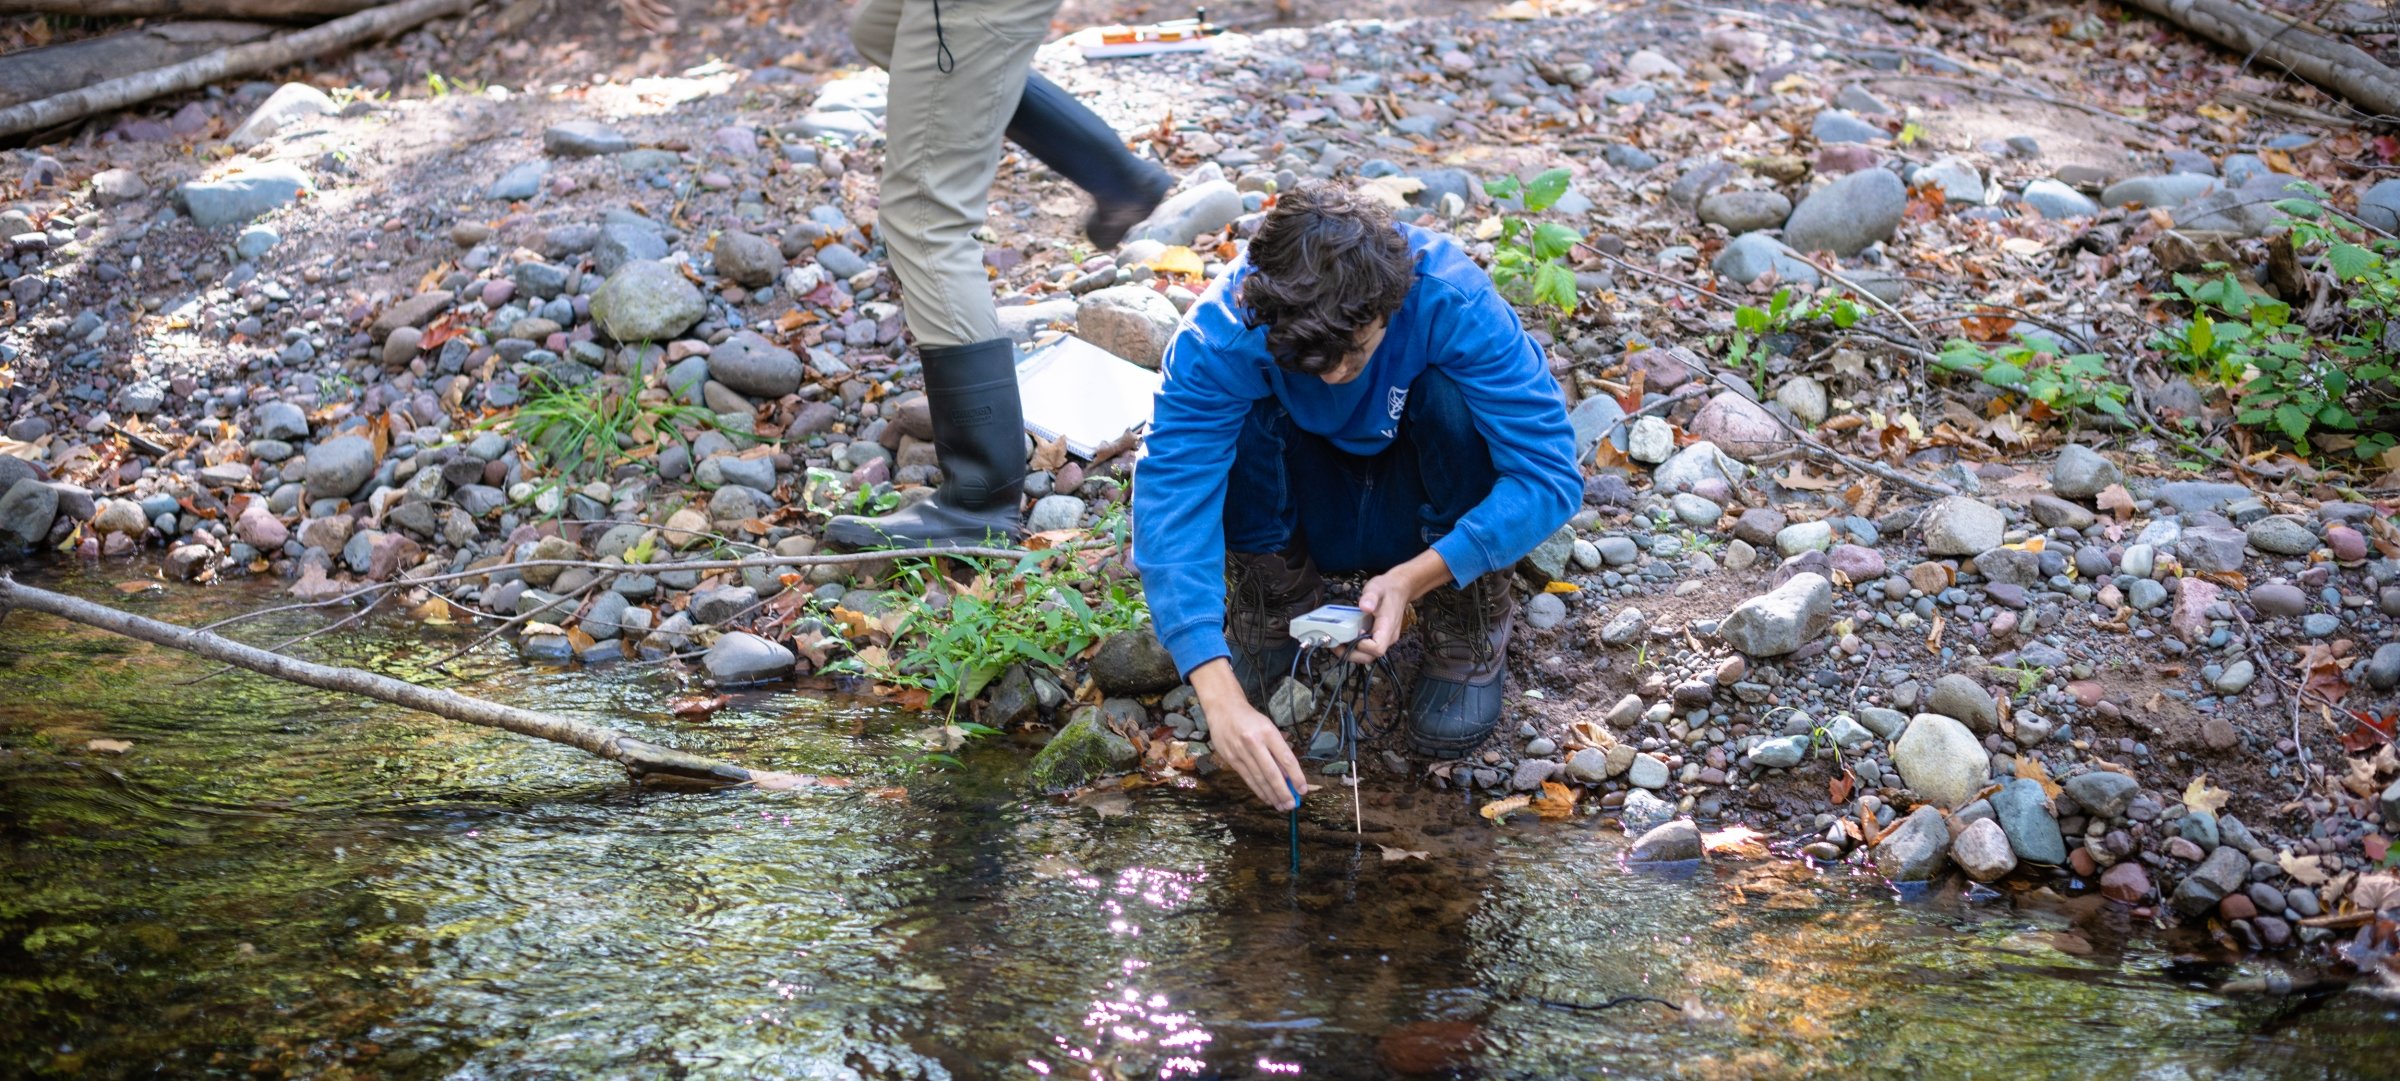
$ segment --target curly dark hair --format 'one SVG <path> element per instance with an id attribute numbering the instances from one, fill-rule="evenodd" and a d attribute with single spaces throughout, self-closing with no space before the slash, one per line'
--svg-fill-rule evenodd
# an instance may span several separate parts
<path id="1" fill-rule="evenodd" d="M 1280 367 L 1295 373 L 1318 375 L 1338 367 L 1354 347 L 1355 333 L 1401 307 L 1415 277 L 1407 243 L 1384 206 L 1344 186 L 1328 182 L 1307 182 L 1280 196 L 1247 249 L 1252 269 L 1241 284 L 1239 296 L 1251 326 L 1266 325 L 1268 350 Z"/>

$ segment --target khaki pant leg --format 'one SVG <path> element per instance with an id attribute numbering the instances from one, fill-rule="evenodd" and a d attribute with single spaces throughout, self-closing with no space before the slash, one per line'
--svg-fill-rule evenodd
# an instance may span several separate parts
<path id="1" fill-rule="evenodd" d="M 972 234 L 984 224 L 1005 128 L 1020 99 L 1032 59 L 1061 0 L 903 0 L 889 61 L 890 83 L 878 228 L 903 290 L 905 316 L 920 345 L 956 346 L 1000 337 L 981 245 Z"/>
<path id="2" fill-rule="evenodd" d="M 852 42 L 862 57 L 879 68 L 889 69 L 894 42 L 903 6 L 903 0 L 864 0 L 854 13 L 850 30 Z"/>

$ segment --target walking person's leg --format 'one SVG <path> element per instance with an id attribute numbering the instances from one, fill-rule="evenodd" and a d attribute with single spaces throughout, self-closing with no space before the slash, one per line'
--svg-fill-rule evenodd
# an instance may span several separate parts
<path id="1" fill-rule="evenodd" d="M 1114 129 L 1073 96 L 1038 73 L 1029 73 L 1020 99 L 1006 127 L 1005 136 L 1094 198 L 1094 208 L 1085 225 L 1087 237 L 1098 248 L 1114 248 L 1127 230 L 1148 216 L 1172 186 L 1172 178 L 1158 165 L 1132 154 Z M 852 19 L 852 41 L 864 58 L 889 71 L 903 0 L 865 0 Z"/>
<path id="2" fill-rule="evenodd" d="M 976 230 L 983 226 L 1002 136 L 1058 0 L 901 0 L 886 61 L 891 74 L 878 229 L 903 290 L 904 314 L 919 346 L 944 483 L 932 498 L 879 518 L 844 516 L 827 523 L 826 540 L 849 547 L 946 547 L 1016 536 L 1025 464 L 1022 411 L 1016 388 L 1014 343 L 1001 336 Z M 870 8 L 853 24 L 872 40 L 884 13 Z"/>

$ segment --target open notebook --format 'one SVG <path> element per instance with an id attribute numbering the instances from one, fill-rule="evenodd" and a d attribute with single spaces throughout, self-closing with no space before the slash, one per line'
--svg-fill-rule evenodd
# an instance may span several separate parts
<path id="1" fill-rule="evenodd" d="M 1086 458 L 1133 427 L 1149 424 L 1152 417 L 1153 401 L 1164 379 L 1159 372 L 1137 366 L 1081 339 L 1064 335 L 1018 359 L 1017 372 L 1026 429 L 1042 439 L 1063 438 L 1070 453 Z"/>

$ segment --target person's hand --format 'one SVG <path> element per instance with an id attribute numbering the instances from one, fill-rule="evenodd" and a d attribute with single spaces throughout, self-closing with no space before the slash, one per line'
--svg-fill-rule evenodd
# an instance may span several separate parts
<path id="1" fill-rule="evenodd" d="M 1218 658 L 1193 671 L 1191 680 L 1206 718 L 1212 752 L 1242 780 L 1257 798 L 1280 812 L 1294 808 L 1293 792 L 1306 793 L 1310 787 L 1283 734 L 1268 717 L 1249 705 L 1229 662 Z"/>
<path id="2" fill-rule="evenodd" d="M 652 34 L 670 32 L 676 29 L 675 9 L 668 0 L 619 0 L 622 15 L 626 22 L 641 31 Z"/>
<path id="3" fill-rule="evenodd" d="M 1370 633 L 1351 647 L 1344 658 L 1352 663 L 1368 663 L 1386 655 L 1403 631 L 1408 607 L 1421 596 L 1450 581 L 1449 567 L 1439 554 L 1430 549 L 1405 563 L 1371 579 L 1362 588 L 1358 607 L 1370 617 Z"/>

